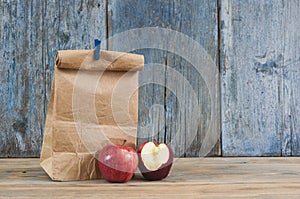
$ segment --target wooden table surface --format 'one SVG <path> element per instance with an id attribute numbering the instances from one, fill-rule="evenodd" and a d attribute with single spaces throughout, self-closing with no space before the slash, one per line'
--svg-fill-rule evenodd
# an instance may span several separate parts
<path id="1" fill-rule="evenodd" d="M 244 197 L 273 198 L 300 198 L 300 158 L 294 157 L 289 158 L 201 158 L 183 158 L 175 160 L 170 176 L 162 181 L 149 182 L 144 180 L 140 174 L 136 174 L 134 179 L 126 183 L 109 183 L 102 180 L 67 182 L 55 182 L 51 181 L 41 168 L 38 159 L 0 159 L 0 198 L 64 198 L 171 198 L 240 198 Z"/>

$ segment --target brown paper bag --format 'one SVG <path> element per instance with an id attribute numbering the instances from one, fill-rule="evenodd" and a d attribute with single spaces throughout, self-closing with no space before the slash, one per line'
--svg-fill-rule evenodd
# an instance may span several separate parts
<path id="1" fill-rule="evenodd" d="M 95 152 L 109 143 L 122 144 L 135 147 L 136 142 L 138 115 L 138 71 L 143 69 L 144 65 L 144 57 L 141 55 L 108 51 L 101 51 L 100 60 L 94 60 L 94 50 L 64 50 L 57 53 L 56 61 L 50 99 L 44 133 L 44 137 L 40 160 L 41 165 L 51 179 L 59 181 L 65 181 L 95 179 L 101 177 L 96 166 Z"/>

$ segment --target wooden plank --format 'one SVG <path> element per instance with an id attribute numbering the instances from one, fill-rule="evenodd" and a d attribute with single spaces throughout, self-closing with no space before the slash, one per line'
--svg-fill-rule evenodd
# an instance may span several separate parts
<path id="1" fill-rule="evenodd" d="M 173 53 L 153 48 L 135 50 L 134 52 L 145 54 L 145 70 L 140 73 L 139 104 L 139 114 L 138 143 L 153 139 L 162 142 L 170 143 L 178 133 L 179 140 L 176 144 L 172 145 L 176 156 L 184 155 L 191 156 L 198 156 L 204 135 L 207 129 L 209 121 L 209 96 L 205 83 L 198 72 L 185 60 L 180 57 L 180 55 L 176 56 Z M 208 52 L 217 63 L 218 51 L 217 52 L 218 41 L 217 8 L 216 1 L 190 1 L 186 2 L 172 1 L 134 1 L 126 0 L 124 1 L 109 1 L 108 8 L 109 36 L 114 37 L 122 32 L 135 28 L 145 28 L 150 27 L 167 28 L 181 32 L 200 43 Z M 201 114 L 192 104 L 188 89 L 178 82 L 178 78 L 169 75 L 173 69 L 177 70 L 183 78 L 189 82 L 196 93 L 201 107 Z M 187 116 L 194 112 L 201 117 L 199 127 L 196 133 L 196 138 L 191 140 L 195 142 L 186 144 L 190 137 L 186 137 L 190 122 Z M 158 39 L 166 49 L 165 45 L 172 45 L 170 38 L 160 38 L 159 36 L 145 39 L 151 47 L 151 42 L 155 43 Z M 110 49 L 117 50 L 124 49 L 125 41 L 129 36 L 122 42 L 113 40 L 108 44 Z M 217 143 L 216 150 L 212 153 L 220 156 L 220 143 Z M 179 97 L 185 107 L 180 113 Z M 178 86 L 173 90 L 169 90 L 174 83 Z M 198 122 L 196 118 L 192 122 Z M 146 82 L 148 85 L 141 85 Z M 150 65 L 152 62 L 155 66 Z"/>
<path id="2" fill-rule="evenodd" d="M 43 44 L 43 1 L 35 0 L 33 1 L 0 1 L 0 10 L 1 20 L 0 25 L 1 29 L 0 34 L 1 43 L 2 47 L 0 51 L 1 62 L 0 77 L 1 81 L 0 104 L 0 116 L 1 120 L 0 137 L 0 157 L 38 157 L 41 145 L 43 124 L 44 120 L 44 95 L 45 91 L 44 76 L 44 67 L 42 58 Z"/>
<path id="3" fill-rule="evenodd" d="M 230 1 L 221 1 L 221 19 L 220 23 L 221 31 L 221 48 L 222 114 L 222 145 L 223 155 L 228 156 L 264 156 L 269 155 L 274 156 L 287 155 L 291 155 L 291 130 L 289 124 L 289 110 L 295 109 L 288 104 L 290 99 L 289 92 L 293 92 L 289 89 L 288 82 L 284 83 L 286 74 L 289 70 L 285 65 L 286 60 L 290 59 L 295 60 L 296 55 L 294 50 L 299 48 L 298 46 L 284 41 L 290 39 L 289 35 L 296 31 L 293 26 L 298 23 L 289 21 L 295 17 L 285 18 L 283 17 L 289 13 L 296 13 L 299 11 L 294 7 L 289 9 L 285 6 L 287 1 L 274 0 L 270 1 L 243 1 L 234 0 Z M 292 118 L 297 118 L 297 113 L 292 115 Z M 299 2 L 293 1 L 292 5 Z M 294 39 L 298 38 L 295 34 Z M 288 26 L 289 23 L 294 24 Z"/>
<path id="4" fill-rule="evenodd" d="M 288 158 L 206 158 L 202 159 L 198 158 L 183 158 L 175 160 L 170 176 L 161 181 L 147 181 L 143 180 L 142 176 L 137 172 L 134 179 L 126 183 L 109 183 L 102 180 L 65 182 L 54 182 L 50 180 L 40 167 L 38 159 L 0 159 L 0 198 L 5 198 L 9 197 L 18 198 L 70 198 L 75 196 L 82 198 L 99 197 L 114 198 L 118 197 L 127 198 L 183 198 L 225 198 L 242 198 L 257 197 L 261 198 L 284 197 L 292 197 L 296 198 L 300 196 L 300 173 L 299 169 L 300 159 L 295 157 Z"/>
<path id="5" fill-rule="evenodd" d="M 298 45 L 300 42 L 300 32 L 298 31 L 300 27 L 300 23 L 299 14 L 300 5 L 299 1 L 293 0 L 295 1 L 285 1 L 284 8 L 284 31 L 285 29 L 284 38 L 284 50 L 285 58 L 284 56 L 283 79 L 283 126 L 282 149 L 283 149 L 282 154 L 287 155 L 300 156 L 300 123 L 299 125 L 300 110 L 299 106 L 300 102 L 300 87 L 299 89 L 300 77 L 299 71 L 300 65 L 300 46 Z"/>
<path id="6" fill-rule="evenodd" d="M 173 84 L 178 85 L 175 91 L 166 90 L 166 94 L 165 105 L 170 114 L 166 114 L 166 134 L 169 135 L 169 139 L 173 139 L 175 132 L 182 134 L 180 146 L 175 147 L 176 153 L 183 154 L 188 157 L 193 157 L 198 156 L 205 137 L 208 133 L 208 127 L 212 121 L 211 120 L 212 108 L 216 108 L 215 112 L 220 113 L 218 95 L 215 102 L 211 102 L 210 94 L 206 83 L 203 77 L 207 74 L 201 74 L 197 66 L 193 66 L 189 61 L 173 53 L 168 53 L 167 62 L 167 73 L 174 69 L 180 73 L 184 79 L 188 81 L 193 90 L 191 91 L 179 82 L 177 77 L 167 76 L 166 83 L 167 89 Z M 217 1 L 188 1 L 184 2 L 174 0 L 170 2 L 170 17 L 169 28 L 180 32 L 184 34 L 200 44 L 215 63 L 214 66 L 218 66 L 218 9 Z M 211 151 L 210 155 L 221 155 L 221 146 L 220 141 L 216 143 L 216 147 Z M 191 125 L 190 116 L 194 114 L 200 117 L 191 119 L 197 123 L 198 129 L 191 129 Z M 195 92 L 199 106 L 199 110 L 194 106 L 191 92 Z M 181 116 L 180 113 L 179 100 L 185 105 Z M 219 95 L 219 90 L 213 90 L 211 94 Z M 191 51 L 194 56 L 204 56 Z M 184 47 L 188 47 L 184 43 L 176 44 Z M 220 121 L 218 113 L 218 117 L 212 120 Z M 194 48 L 191 44 L 187 50 Z M 197 131 L 193 133 L 188 134 L 189 131 Z M 199 67 L 208 67 L 206 64 Z M 217 132 L 218 137 L 220 137 L 220 132 Z M 218 79 L 218 72 L 215 77 Z M 214 83 L 218 85 L 219 81 Z M 214 107 L 212 103 L 216 103 Z"/>
<path id="7" fill-rule="evenodd" d="M 165 119 L 164 113 L 165 91 L 164 85 L 157 84 L 157 82 L 165 82 L 165 74 L 166 52 L 158 49 L 138 49 L 133 52 L 144 54 L 145 60 L 145 67 L 144 71 L 140 72 L 139 81 L 139 115 L 138 138 L 138 145 L 148 140 L 155 140 L 161 142 L 165 142 L 165 125 L 164 127 Z M 119 33 L 135 28 L 156 27 L 166 27 L 169 17 L 168 15 L 169 5 L 167 1 L 158 1 L 154 3 L 153 1 L 139 1 L 123 0 L 125 1 L 111 0 L 108 5 L 109 37 L 112 37 Z M 117 42 L 113 39 L 108 45 L 110 50 L 123 51 L 120 49 L 124 49 L 123 42 Z M 151 66 L 152 63 L 160 64 L 161 68 L 160 73 L 156 71 L 154 66 Z M 150 43 L 153 38 L 149 38 Z"/>

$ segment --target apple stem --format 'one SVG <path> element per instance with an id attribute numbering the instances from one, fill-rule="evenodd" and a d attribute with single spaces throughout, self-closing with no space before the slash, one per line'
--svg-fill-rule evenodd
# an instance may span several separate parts
<path id="1" fill-rule="evenodd" d="M 124 139 L 122 146 L 124 146 L 127 141 L 127 140 Z"/>

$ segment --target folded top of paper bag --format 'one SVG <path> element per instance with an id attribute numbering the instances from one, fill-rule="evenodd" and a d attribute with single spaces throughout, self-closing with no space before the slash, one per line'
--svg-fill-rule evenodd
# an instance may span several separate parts
<path id="1" fill-rule="evenodd" d="M 136 54 L 120 52 L 110 51 L 104 51 L 104 50 L 100 52 L 100 59 L 96 60 L 94 57 L 95 50 L 61 50 L 57 52 L 56 59 L 56 64 L 58 68 L 70 69 L 79 70 L 97 70 L 120 71 L 136 71 L 143 70 L 144 66 L 144 56 Z"/>

